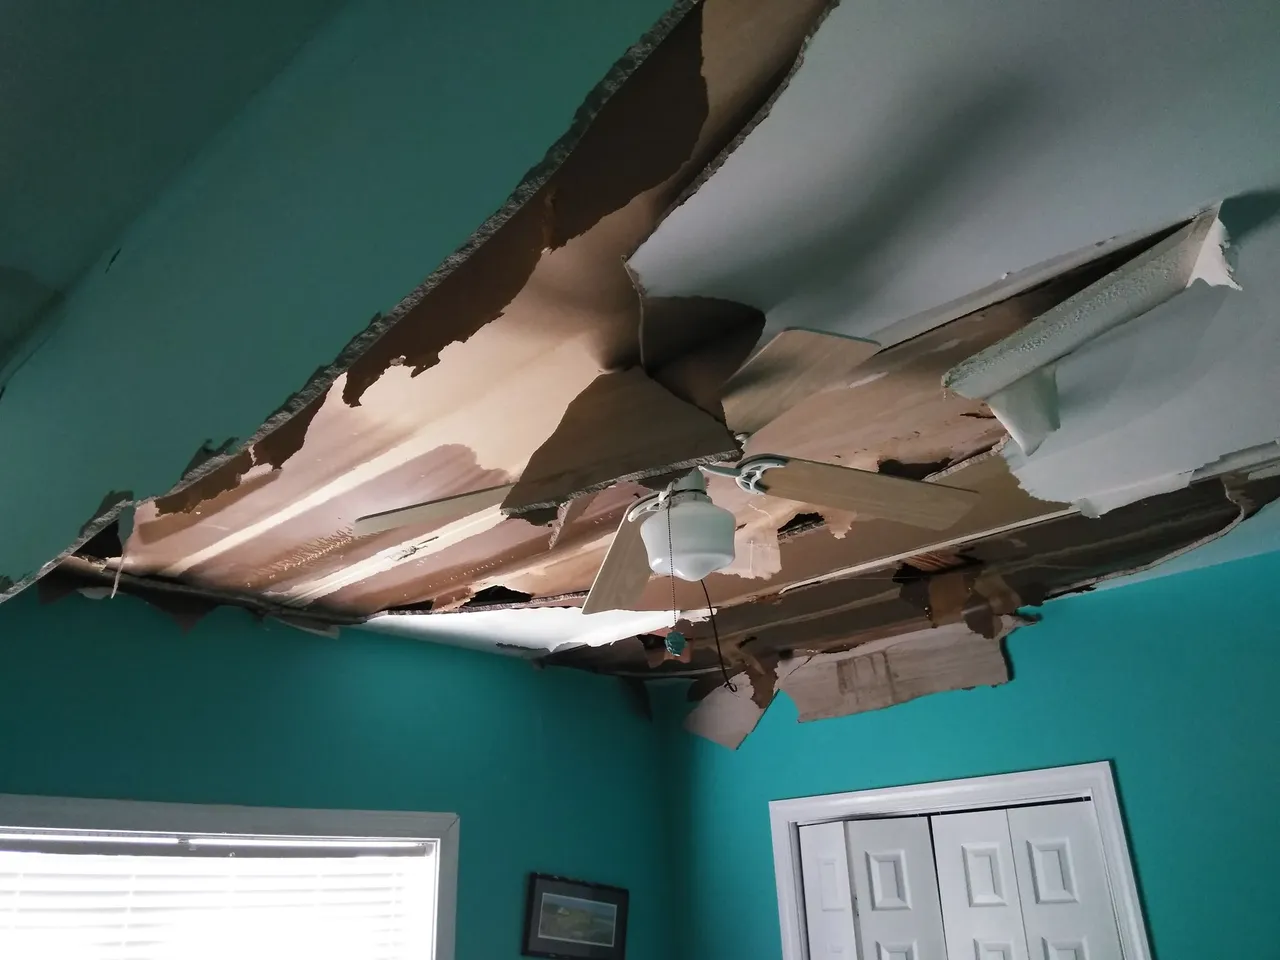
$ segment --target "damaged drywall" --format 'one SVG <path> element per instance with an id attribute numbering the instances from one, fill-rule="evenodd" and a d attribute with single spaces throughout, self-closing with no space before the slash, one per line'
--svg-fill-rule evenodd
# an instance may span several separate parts
<path id="1" fill-rule="evenodd" d="M 1010 677 L 1002 642 L 1007 635 L 1026 620 L 1006 615 L 999 618 L 994 636 L 984 636 L 959 623 L 867 642 L 844 652 L 804 655 L 778 662 L 775 673 L 777 690 L 787 694 L 796 705 L 800 723 L 881 709 L 934 693 L 1004 684 Z M 751 684 L 740 677 L 738 683 L 717 685 L 685 718 L 685 730 L 736 750 L 761 720 L 773 697 L 773 689 L 763 703 Z"/>
<path id="2" fill-rule="evenodd" d="M 66 548 L 107 489 L 129 488 L 142 497 L 167 491 L 203 438 L 252 437 L 265 416 L 321 364 L 329 364 L 368 317 L 391 306 L 471 235 L 564 130 L 575 107 L 621 53 L 663 13 L 663 4 L 643 3 L 608 9 L 529 8 L 504 19 L 501 31 L 468 8 L 436 9 L 358 2 L 347 5 L 109 249 L 111 270 L 91 268 L 49 319 L 49 337 L 10 380 L 0 412 L 0 443 L 6 451 L 4 541 L 0 546 L 0 570 L 20 585 Z M 632 67 L 660 37 L 650 37 L 628 55 Z M 630 69 L 611 78 L 602 101 Z"/>
<path id="3" fill-rule="evenodd" d="M 751 348 L 740 335 L 759 331 L 759 313 L 716 302 L 661 304 L 645 324 L 641 297 L 620 262 L 648 232 L 672 195 L 729 136 L 739 115 L 767 96 L 780 64 L 790 63 L 816 6 L 762 0 L 723 11 L 719 0 L 687 15 L 639 70 L 604 104 L 576 146 L 543 188 L 439 282 L 411 294 L 393 326 L 385 332 L 305 415 L 310 425 L 300 451 L 283 463 L 264 463 L 260 441 L 250 448 L 251 461 L 225 464 L 231 483 L 208 474 L 214 498 L 195 505 L 185 491 L 161 501 L 148 526 L 172 503 L 191 513 L 219 515 L 218 523 L 186 525 L 180 542 L 142 535 L 128 562 L 134 571 L 193 577 L 220 588 L 254 586 L 289 604 L 321 602 L 352 612 L 374 613 L 384 599 L 398 606 L 423 601 L 361 584 L 407 561 L 420 580 L 421 562 L 459 542 L 420 525 L 371 543 L 347 533 L 353 519 L 441 496 L 515 480 L 561 421 L 573 400 L 596 386 L 642 375 L 620 369 L 643 360 L 649 339 L 656 378 L 687 387 L 689 368 L 709 377 Z M 700 418 L 693 451 L 655 433 L 657 449 L 642 467 L 736 455 L 737 444 L 711 414 L 690 406 L 687 416 Z M 727 349 L 702 337 L 682 343 L 685 353 L 662 351 L 663 327 L 686 325 L 706 315 L 713 331 L 729 325 L 737 339 Z M 700 125 L 693 139 L 659 123 L 655 114 L 679 87 L 702 90 L 692 100 Z M 493 524 L 470 524 L 468 541 L 492 531 L 491 551 L 535 541 L 537 533 L 515 521 L 495 531 Z M 441 451 L 464 447 L 487 476 L 473 480 L 433 472 Z M 551 471 L 564 470 L 565 451 L 595 455 L 610 433 L 588 433 L 551 446 Z M 514 297 L 474 312 L 505 287 L 494 270 L 518 274 Z M 613 480 L 617 474 L 536 499 L 552 508 L 577 490 Z M 463 339 L 449 342 L 469 316 L 482 324 Z M 431 356 L 412 353 L 405 338 L 433 344 Z M 528 270 L 519 255 L 536 234 Z M 660 126 L 662 143 L 638 144 Z M 628 410 L 640 415 L 654 403 L 636 404 Z M 670 405 L 687 402 L 663 391 Z M 786 28 L 759 32 L 763 23 Z M 606 420 L 599 430 L 619 430 Z"/>
<path id="4" fill-rule="evenodd" d="M 1008 431 L 1022 454 L 1033 455 L 1044 439 L 1061 425 L 1056 377 L 1056 363 L 1097 337 L 1162 305 L 1198 281 L 1210 286 L 1223 286 L 1238 290 L 1224 255 L 1226 234 L 1215 207 L 1200 214 L 1191 222 L 1036 319 L 1021 330 L 951 369 L 942 379 L 942 386 L 968 398 L 984 400 Z"/>
<path id="5" fill-rule="evenodd" d="M 1030 457 L 1012 449 L 1008 454 L 1011 468 L 1024 488 L 1035 496 L 1075 502 L 1091 516 L 1148 496 L 1184 487 L 1194 479 L 1247 465 L 1233 460 L 1237 453 L 1256 454 L 1255 467 L 1278 458 L 1273 446 L 1280 434 L 1274 413 L 1280 406 L 1280 327 L 1274 311 L 1276 292 L 1270 285 L 1280 259 L 1280 219 L 1258 225 L 1234 252 L 1239 290 L 1196 283 L 1150 311 L 1088 343 L 1059 362 L 1057 374 L 1062 424 Z"/>
<path id="6" fill-rule="evenodd" d="M 1274 33 L 1274 20 L 1265 4 L 1208 5 L 1144 0 L 1126 5 L 1122 17 L 1104 0 L 1039 7 L 1015 18 L 996 0 L 962 5 L 929 0 L 915 5 L 837 6 L 817 30 L 800 69 L 763 119 L 629 262 L 652 296 L 720 296 L 767 310 L 770 331 L 804 325 L 891 343 L 1010 294 L 1097 253 L 1097 241 L 1152 230 L 1185 218 L 1214 197 L 1274 188 L 1280 132 L 1273 121 L 1274 92 L 1280 85 L 1280 68 L 1266 39 Z M 778 189 L 778 171 L 786 171 L 786 190 Z"/>

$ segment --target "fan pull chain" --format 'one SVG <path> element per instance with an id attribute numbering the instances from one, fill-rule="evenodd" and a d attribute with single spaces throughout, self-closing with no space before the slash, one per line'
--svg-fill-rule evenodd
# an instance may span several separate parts
<path id="1" fill-rule="evenodd" d="M 678 613 L 674 569 L 669 569 L 671 589 L 672 617 L 672 627 L 665 639 L 665 646 L 668 653 L 673 657 L 679 657 L 683 652 L 687 642 L 683 634 L 675 629 L 678 621 Z M 666 512 L 668 531 L 668 554 L 669 568 L 674 562 L 671 511 L 671 504 L 669 499 L 664 508 Z"/>

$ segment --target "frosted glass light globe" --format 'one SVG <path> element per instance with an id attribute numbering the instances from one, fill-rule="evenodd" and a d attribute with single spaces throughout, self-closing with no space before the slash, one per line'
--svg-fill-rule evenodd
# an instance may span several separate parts
<path id="1" fill-rule="evenodd" d="M 640 532 L 647 551 L 650 567 L 655 574 L 671 575 L 687 581 L 698 581 L 710 573 L 728 566 L 734 559 L 734 537 L 736 522 L 733 514 L 713 504 L 705 494 L 687 493 L 675 497 L 670 505 L 660 508 L 642 523 Z"/>

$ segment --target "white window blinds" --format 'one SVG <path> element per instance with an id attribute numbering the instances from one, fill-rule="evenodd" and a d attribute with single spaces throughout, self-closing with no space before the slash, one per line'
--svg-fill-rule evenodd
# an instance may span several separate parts
<path id="1" fill-rule="evenodd" d="M 191 852 L 110 854 L 0 850 L 0 956 L 6 960 L 305 960 L 430 960 L 434 953 L 438 853 L 430 841 L 408 855 L 359 854 L 327 855 L 312 851 L 237 850 L 234 855 L 197 855 Z"/>

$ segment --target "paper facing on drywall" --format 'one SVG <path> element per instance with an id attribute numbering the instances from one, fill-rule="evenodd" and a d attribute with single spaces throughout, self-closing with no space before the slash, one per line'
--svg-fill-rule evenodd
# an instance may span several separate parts
<path id="1" fill-rule="evenodd" d="M 1222 286 L 1239 290 L 1223 253 L 1228 238 L 1215 206 L 1096 282 L 1052 308 L 1014 334 L 956 365 L 943 376 L 944 387 L 970 399 L 984 399 L 1024 453 L 1031 456 L 1060 425 L 1061 415 L 1056 365 L 1100 336 L 1155 309 L 1192 286 L 1198 280 L 1211 287 Z"/>
<path id="2" fill-rule="evenodd" d="M 1002 647 L 1003 638 L 1023 621 L 1007 616 L 999 618 L 999 631 L 989 639 L 959 623 L 875 641 L 844 652 L 801 657 L 779 667 L 778 689 L 788 694 L 796 705 L 801 723 L 880 709 L 933 693 L 1004 683 L 1010 678 Z"/>
<path id="3" fill-rule="evenodd" d="M 740 679 L 732 690 L 725 686 L 717 686 L 685 717 L 684 726 L 687 731 L 715 742 L 731 750 L 736 749 L 755 728 L 765 711 L 754 701 L 752 684 Z"/>
<path id="4" fill-rule="evenodd" d="M 1238 271 L 1244 290 L 1195 283 L 1149 312 L 1095 339 L 1057 364 L 1061 425 L 1030 457 L 1010 444 L 1004 453 L 1013 473 L 1025 491 L 1040 499 L 1072 503 L 1087 515 L 1096 516 L 1147 497 L 1183 488 L 1195 480 L 1273 459 L 1280 428 L 1275 411 L 1280 408 L 1280 328 L 1273 305 L 1265 300 L 1263 284 L 1250 284 L 1250 271 L 1272 271 L 1280 258 L 1280 222 L 1254 232 L 1238 251 Z M 1223 278 L 1212 256 L 1195 268 Z"/>

